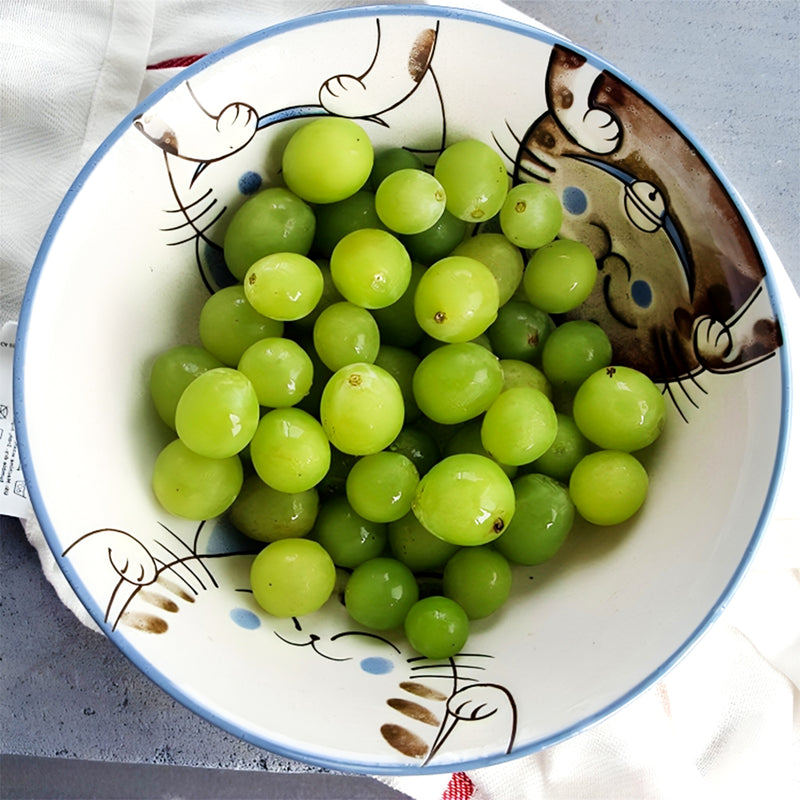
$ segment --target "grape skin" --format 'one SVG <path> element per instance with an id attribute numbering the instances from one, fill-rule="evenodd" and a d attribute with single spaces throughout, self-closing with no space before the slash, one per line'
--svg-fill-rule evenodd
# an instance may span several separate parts
<path id="1" fill-rule="evenodd" d="M 232 504 L 239 493 L 243 480 L 243 468 L 240 460 L 236 455 L 225 458 L 209 458 L 193 452 L 179 439 L 175 439 L 163 448 L 155 460 L 152 479 L 154 493 L 159 502 L 168 512 L 187 519 L 200 520 L 211 518 L 223 513 Z"/>
<path id="2" fill-rule="evenodd" d="M 490 270 L 481 262 L 465 256 L 449 256 L 430 266 L 420 279 L 414 297 L 414 308 L 417 321 L 422 329 L 434 339 L 450 343 L 467 342 L 482 334 L 495 320 L 499 306 L 499 291 L 497 282 Z"/>
<path id="3" fill-rule="evenodd" d="M 392 443 L 402 429 L 404 418 L 404 402 L 401 389 L 390 373 L 378 366 L 366 363 L 354 363 L 341 368 L 329 379 L 323 391 L 320 404 L 320 422 L 332 445 L 345 453 L 361 456 L 379 452 Z"/>
<path id="4" fill-rule="evenodd" d="M 569 483 L 570 493 L 578 513 L 589 522 L 602 526 L 616 525 L 626 521 L 640 509 L 644 502 L 648 491 L 649 477 L 644 467 L 632 454 L 623 451 L 601 450 L 585 456 L 574 468 Z"/>
<path id="5" fill-rule="evenodd" d="M 483 455 L 463 453 L 445 457 L 420 480 L 412 505 L 412 510 L 423 526 L 436 536 L 454 544 L 468 546 L 486 544 L 497 538 L 512 519 L 515 511 L 515 498 L 511 481 L 499 465 Z"/>
<path id="6" fill-rule="evenodd" d="M 252 562 L 250 574 L 254 600 L 268 613 L 277 617 L 286 618 L 305 615 L 317 610 L 327 601 L 334 589 L 336 576 L 335 565 L 326 550 L 317 542 L 303 538 L 288 538 L 272 542 L 262 549 Z"/>

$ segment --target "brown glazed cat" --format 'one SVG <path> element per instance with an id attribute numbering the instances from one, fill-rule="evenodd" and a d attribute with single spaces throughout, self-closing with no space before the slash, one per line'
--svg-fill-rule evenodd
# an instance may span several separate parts
<path id="1" fill-rule="evenodd" d="M 692 379 L 702 371 L 728 372 L 748 367 L 774 354 L 783 339 L 764 285 L 765 270 L 749 231 L 729 195 L 702 156 L 647 100 L 606 71 L 595 70 L 581 55 L 556 45 L 551 54 L 547 84 L 548 112 L 535 121 L 521 139 L 514 168 L 514 182 L 535 180 L 549 183 L 563 200 L 564 222 L 560 235 L 588 243 L 598 261 L 598 280 L 588 301 L 568 316 L 595 320 L 610 336 L 617 361 L 640 369 L 657 381 L 668 385 Z"/>

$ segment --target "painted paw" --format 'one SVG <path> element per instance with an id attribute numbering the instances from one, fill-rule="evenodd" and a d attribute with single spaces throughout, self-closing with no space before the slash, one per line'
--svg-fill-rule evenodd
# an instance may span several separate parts
<path id="1" fill-rule="evenodd" d="M 187 84 L 183 84 L 163 101 L 134 119 L 134 126 L 164 151 L 179 158 L 197 162 L 210 162 L 219 160 L 240 150 L 248 144 L 255 134 L 258 126 L 258 114 L 252 106 L 241 102 L 230 103 L 217 114 L 210 113 L 200 104 Z M 170 120 L 179 121 L 179 126 Z"/>
<path id="2" fill-rule="evenodd" d="M 730 329 L 727 325 L 711 317 L 703 317 L 696 323 L 694 331 L 694 344 L 696 352 L 701 362 L 708 365 L 718 364 L 729 360 L 735 357 L 734 344 Z"/>
<path id="3" fill-rule="evenodd" d="M 216 128 L 222 139 L 230 150 L 237 150 L 246 145 L 254 135 L 258 120 L 258 115 L 254 108 L 244 103 L 235 102 L 225 107 L 217 117 Z"/>
<path id="4" fill-rule="evenodd" d="M 329 112 L 334 115 L 353 117 L 366 116 L 374 111 L 374 102 L 370 100 L 370 94 L 366 85 L 361 79 L 351 75 L 338 75 L 330 78 L 324 82 L 319 92 L 319 103 Z"/>
<path id="5" fill-rule="evenodd" d="M 586 149 L 598 154 L 607 154 L 613 152 L 619 144 L 622 134 L 621 127 L 616 118 L 606 111 L 598 108 L 591 108 L 584 115 L 576 131 L 576 137 L 581 145 Z"/>
<path id="6" fill-rule="evenodd" d="M 430 66 L 436 39 L 436 32 L 430 28 L 411 33 L 386 24 L 379 28 L 378 47 L 366 72 L 359 77 L 348 74 L 340 74 L 327 79 L 319 89 L 319 102 L 330 114 L 353 118 L 374 117 L 398 105 L 414 92 L 425 77 Z"/>
<path id="7" fill-rule="evenodd" d="M 188 128 L 178 142 L 178 154 L 182 157 L 195 161 L 217 161 L 240 150 L 248 144 L 255 134 L 258 122 L 258 115 L 254 108 L 244 103 L 235 102 L 227 106 L 216 116 L 210 116 L 206 124 Z"/>

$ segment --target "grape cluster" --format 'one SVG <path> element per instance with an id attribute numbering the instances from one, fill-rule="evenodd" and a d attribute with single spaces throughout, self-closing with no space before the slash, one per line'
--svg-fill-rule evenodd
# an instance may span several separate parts
<path id="1" fill-rule="evenodd" d="M 649 477 L 634 453 L 656 441 L 665 423 L 664 396 L 643 373 L 614 363 L 608 336 L 595 323 L 558 318 L 581 304 L 593 290 L 598 268 L 590 250 L 582 243 L 558 237 L 562 219 L 560 200 L 546 185 L 510 185 L 501 157 L 477 139 L 460 141 L 444 149 L 431 170 L 414 154 L 396 147 L 376 152 L 364 130 L 350 119 L 322 118 L 296 128 L 281 157 L 284 186 L 268 187 L 245 201 L 230 219 L 224 241 L 224 258 L 237 282 L 212 294 L 200 311 L 197 345 L 182 344 L 159 354 L 152 365 L 149 388 L 157 413 L 176 436 L 156 458 L 151 481 L 158 501 L 172 514 L 199 520 L 227 513 L 238 530 L 264 545 L 252 563 L 251 584 L 255 599 L 268 613 L 286 618 L 317 610 L 334 592 L 338 572 L 345 575 L 344 604 L 354 621 L 377 631 L 403 628 L 412 647 L 431 658 L 452 656 L 466 643 L 470 620 L 492 615 L 509 597 L 513 564 L 536 565 L 554 556 L 568 535 L 577 513 L 595 525 L 614 525 L 635 515 L 645 500 Z"/>

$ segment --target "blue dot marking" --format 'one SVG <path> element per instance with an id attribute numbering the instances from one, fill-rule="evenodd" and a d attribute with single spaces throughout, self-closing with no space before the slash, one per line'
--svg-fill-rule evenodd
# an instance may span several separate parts
<path id="1" fill-rule="evenodd" d="M 258 191 L 261 186 L 262 178 L 259 174 L 253 171 L 248 171 L 241 175 L 238 182 L 239 191 L 244 195 L 251 195 Z"/>
<path id="2" fill-rule="evenodd" d="M 254 630 L 260 627 L 261 623 L 260 619 L 255 613 L 243 608 L 233 608 L 230 612 L 230 617 L 235 624 L 245 629 Z"/>
<path id="3" fill-rule="evenodd" d="M 575 186 L 568 186 L 563 190 L 562 199 L 564 210 L 573 215 L 579 215 L 584 213 L 588 207 L 588 200 L 583 190 Z"/>
<path id="4" fill-rule="evenodd" d="M 361 660 L 360 664 L 362 671 L 375 675 L 382 675 L 391 672 L 394 668 L 392 661 L 386 658 L 380 657 L 368 657 Z"/>
<path id="5" fill-rule="evenodd" d="M 651 305 L 653 297 L 650 284 L 643 280 L 635 280 L 631 286 L 631 296 L 634 302 L 641 308 L 647 308 Z"/>

